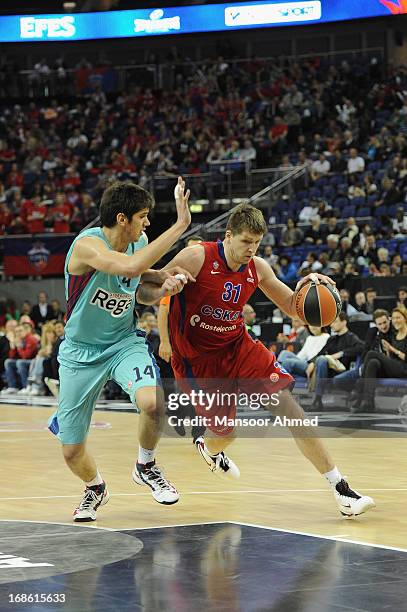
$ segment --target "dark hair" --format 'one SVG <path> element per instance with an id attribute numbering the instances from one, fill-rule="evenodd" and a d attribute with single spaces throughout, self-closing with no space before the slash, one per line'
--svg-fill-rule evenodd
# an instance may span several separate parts
<path id="1" fill-rule="evenodd" d="M 401 286 L 397 289 L 397 293 L 399 293 L 401 291 L 407 292 L 407 286 Z"/>
<path id="2" fill-rule="evenodd" d="M 376 292 L 377 294 L 377 290 L 373 287 L 369 287 L 365 289 L 365 294 L 369 293 L 370 292 Z"/>
<path id="3" fill-rule="evenodd" d="M 375 320 L 381 317 L 385 316 L 386 318 L 390 318 L 390 314 L 387 310 L 383 309 L 375 309 L 373 313 L 373 320 Z"/>
<path id="4" fill-rule="evenodd" d="M 282 259 L 284 259 L 288 262 L 286 263 L 289 264 L 291 263 L 291 258 L 287 255 L 283 253 L 279 257 L 279 261 L 280 263 Z"/>
<path id="5" fill-rule="evenodd" d="M 229 218 L 226 229 L 230 231 L 235 235 L 241 233 L 245 230 L 258 235 L 262 234 L 263 235 L 267 233 L 267 226 L 262 213 L 260 210 L 248 204 L 241 204 L 234 209 Z"/>
<path id="6" fill-rule="evenodd" d="M 152 195 L 147 191 L 141 187 L 129 181 L 122 182 L 116 181 L 109 186 L 103 193 L 100 206 L 100 215 L 101 225 L 109 228 L 114 227 L 117 223 L 117 215 L 122 212 L 130 222 L 134 214 L 143 209 L 152 209 L 154 206 L 154 200 Z"/>
<path id="7" fill-rule="evenodd" d="M 344 321 L 349 322 L 349 318 L 345 311 L 343 310 L 339 313 L 338 317 L 340 321 Z"/>

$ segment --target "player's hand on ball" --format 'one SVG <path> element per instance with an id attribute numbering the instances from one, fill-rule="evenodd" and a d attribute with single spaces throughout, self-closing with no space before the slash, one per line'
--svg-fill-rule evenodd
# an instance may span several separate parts
<path id="1" fill-rule="evenodd" d="M 190 190 L 185 191 L 185 183 L 182 178 L 183 177 L 178 177 L 178 181 L 176 186 L 174 190 L 174 197 L 175 199 L 178 218 L 178 222 L 187 227 L 191 224 L 191 216 L 188 203 L 189 198 L 190 194 Z"/>
<path id="2" fill-rule="evenodd" d="M 305 285 L 309 282 L 314 282 L 315 284 L 324 283 L 328 283 L 334 286 L 336 285 L 335 281 L 334 281 L 329 277 L 325 275 L 317 273 L 310 273 L 299 281 L 295 287 L 295 291 L 298 291 L 301 287 Z"/>
<path id="3" fill-rule="evenodd" d="M 187 282 L 186 276 L 182 274 L 178 274 L 174 276 L 171 276 L 165 280 L 162 286 L 162 296 L 169 295 L 174 295 L 181 292 Z"/>
<path id="4" fill-rule="evenodd" d="M 176 276 L 179 274 L 181 274 L 186 277 L 188 282 L 196 282 L 195 278 L 194 278 L 188 270 L 179 266 L 174 266 L 172 267 L 167 269 L 166 272 L 171 276 Z"/>

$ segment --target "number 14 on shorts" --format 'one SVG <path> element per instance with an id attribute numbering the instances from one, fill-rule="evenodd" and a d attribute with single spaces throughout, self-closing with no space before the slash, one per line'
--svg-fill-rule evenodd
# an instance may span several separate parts
<path id="1" fill-rule="evenodd" d="M 147 365 L 144 369 L 143 373 L 141 373 L 140 369 L 137 365 L 133 370 L 135 373 L 135 381 L 136 383 L 143 379 L 143 378 L 148 376 L 152 379 L 155 379 L 155 374 L 154 369 L 152 365 Z"/>

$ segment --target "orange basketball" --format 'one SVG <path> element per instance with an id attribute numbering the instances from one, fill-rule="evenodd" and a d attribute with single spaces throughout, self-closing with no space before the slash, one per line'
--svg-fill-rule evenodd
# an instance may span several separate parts
<path id="1" fill-rule="evenodd" d="M 300 289 L 295 295 L 295 305 L 298 316 L 306 324 L 318 327 L 324 327 L 330 325 L 337 317 L 342 307 L 341 299 L 338 291 L 335 286 L 328 283 L 317 283 L 310 281 L 300 288 Z"/>

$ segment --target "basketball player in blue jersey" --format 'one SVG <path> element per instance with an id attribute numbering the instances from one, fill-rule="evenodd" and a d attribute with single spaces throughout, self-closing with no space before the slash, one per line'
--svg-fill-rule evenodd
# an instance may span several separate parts
<path id="1" fill-rule="evenodd" d="M 95 521 L 97 508 L 107 503 L 109 496 L 106 485 L 86 447 L 86 440 L 95 404 L 102 388 L 109 379 L 115 380 L 129 395 L 141 412 L 139 420 L 139 455 L 132 476 L 137 484 L 150 486 L 154 500 L 162 504 L 175 504 L 179 498 L 177 490 L 164 476 L 155 462 L 155 450 L 159 439 L 163 412 L 162 392 L 159 383 L 159 370 L 145 340 L 145 333 L 137 328 L 134 315 L 135 293 L 140 282 L 153 282 L 159 289 L 160 297 L 177 294 L 192 276 L 179 268 L 165 271 L 149 270 L 170 248 L 188 227 L 191 220 L 188 204 L 189 192 L 180 176 L 175 191 L 177 222 L 149 245 L 144 230 L 150 225 L 148 215 L 154 204 L 152 196 L 145 190 L 130 182 L 116 182 L 106 189 L 101 199 L 100 212 L 101 226 L 83 231 L 74 241 L 66 257 L 65 276 L 67 307 L 67 321 L 64 340 L 59 351 L 60 396 L 57 412 L 50 418 L 49 429 L 61 440 L 64 459 L 68 466 L 86 485 L 84 496 L 74 513 L 74 522 Z"/>

